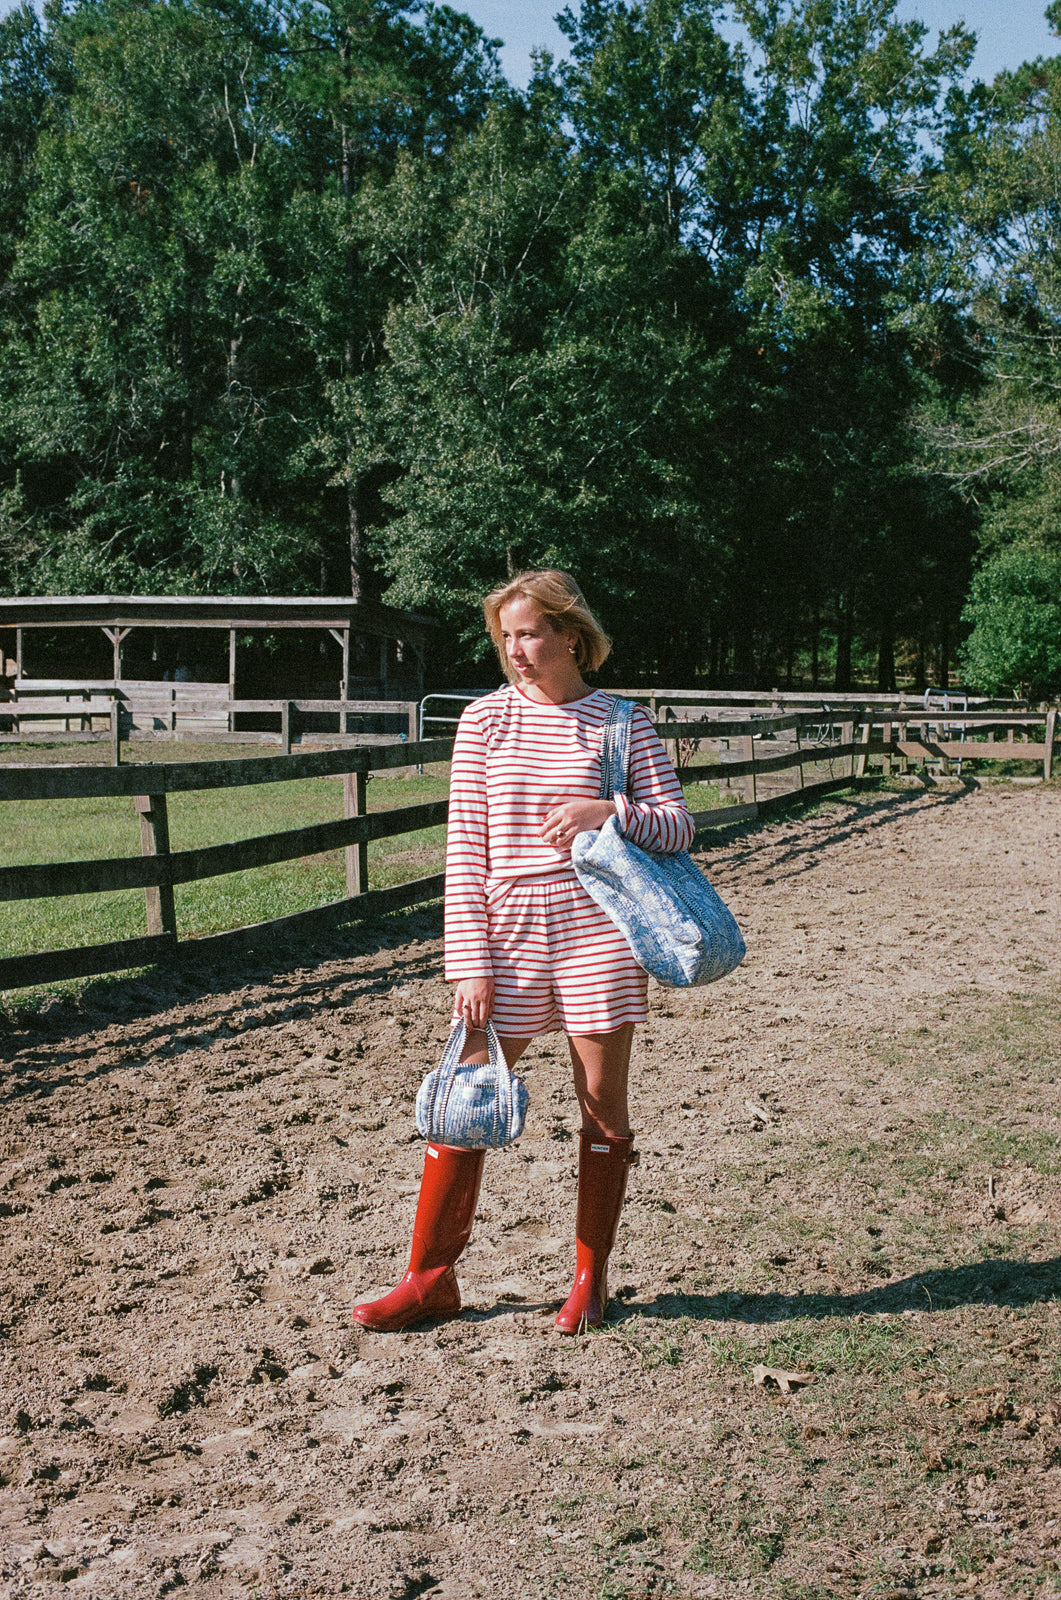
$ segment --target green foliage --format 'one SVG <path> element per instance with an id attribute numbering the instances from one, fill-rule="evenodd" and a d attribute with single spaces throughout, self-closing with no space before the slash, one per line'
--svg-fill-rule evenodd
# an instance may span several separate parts
<path id="1" fill-rule="evenodd" d="M 963 668 L 969 683 L 990 693 L 1013 692 L 1039 697 L 1061 692 L 1061 551 L 1049 551 L 1028 543 L 1006 545 L 993 554 L 975 575 L 964 614 L 973 629 L 963 651 Z"/>
<path id="2" fill-rule="evenodd" d="M 978 532 L 983 562 L 972 583 L 963 617 L 971 631 L 961 657 L 969 683 L 997 692 L 1056 693 L 1061 685 L 1061 546 L 1058 535 L 1061 481 L 1057 444 L 1061 416 L 1055 375 L 1061 347 L 1061 214 L 1057 201 L 1056 175 L 1061 152 L 1061 75 L 1055 62 L 1040 62 L 999 78 L 990 97 L 972 92 L 964 106 L 965 137 L 949 151 L 949 195 L 968 319 L 964 356 L 975 377 L 926 428 L 935 464 L 980 505 Z"/>
<path id="3" fill-rule="evenodd" d="M 454 8 L 392 0 L 75 0 L 13 11 L 0 26 L 0 580 L 12 591 L 344 592 L 419 607 L 451 621 L 455 673 L 482 651 L 477 598 L 502 575 L 527 563 L 556 562 L 579 572 L 616 640 L 620 676 L 771 683 L 808 666 L 843 688 L 868 656 L 889 688 L 904 650 L 917 678 L 945 674 L 969 579 L 971 511 L 959 496 L 978 475 L 992 488 L 982 536 L 1049 541 L 1057 313 L 1055 78 L 1043 67 L 1006 80 L 995 94 L 960 88 L 973 40 L 958 26 L 929 46 L 923 25 L 898 19 L 892 0 L 739 0 L 740 45 L 724 32 L 721 0 L 584 0 L 561 14 L 571 59 L 541 62 L 525 95 L 500 78 L 495 44 Z M 912 420 L 929 414 L 945 448 L 927 475 Z"/>

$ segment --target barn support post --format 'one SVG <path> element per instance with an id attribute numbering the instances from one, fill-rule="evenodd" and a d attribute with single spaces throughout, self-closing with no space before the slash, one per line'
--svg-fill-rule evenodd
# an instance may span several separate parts
<path id="1" fill-rule="evenodd" d="M 422 700 L 424 693 L 425 659 L 424 651 L 414 643 L 408 642 L 408 649 L 416 663 L 417 691 L 417 701 Z"/>
<path id="2" fill-rule="evenodd" d="M 339 698 L 341 702 L 349 701 L 350 633 L 349 628 L 337 629 L 329 629 L 330 636 L 339 644 L 342 653 L 341 674 L 339 689 Z M 349 732 L 349 713 L 343 708 L 339 715 L 338 732 L 345 737 Z"/>
<path id="3" fill-rule="evenodd" d="M 131 630 L 129 627 L 114 626 L 114 628 L 104 627 L 103 632 L 110 641 L 112 646 L 113 662 L 113 680 L 116 686 L 120 681 L 122 673 L 121 668 L 121 643 Z"/>
<path id="4" fill-rule="evenodd" d="M 347 895 L 351 897 L 364 893 L 368 886 L 367 841 L 345 847 L 346 882 Z M 344 816 L 348 818 L 363 816 L 367 810 L 367 777 L 364 771 L 344 773 Z"/>
<path id="5" fill-rule="evenodd" d="M 164 858 L 170 854 L 167 805 L 164 793 L 151 796 L 134 796 L 134 805 L 140 819 L 142 856 Z M 169 883 L 145 888 L 147 935 L 165 934 L 177 935 L 173 886 Z"/>

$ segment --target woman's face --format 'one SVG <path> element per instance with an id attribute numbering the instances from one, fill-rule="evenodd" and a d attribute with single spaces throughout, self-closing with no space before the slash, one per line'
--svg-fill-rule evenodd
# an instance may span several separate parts
<path id="1" fill-rule="evenodd" d="M 500 608 L 499 617 L 502 639 L 508 660 L 515 672 L 517 682 L 531 690 L 538 689 L 551 696 L 557 689 L 561 692 L 582 679 L 571 648 L 575 636 L 556 630 L 536 602 L 524 596 L 511 600 Z"/>

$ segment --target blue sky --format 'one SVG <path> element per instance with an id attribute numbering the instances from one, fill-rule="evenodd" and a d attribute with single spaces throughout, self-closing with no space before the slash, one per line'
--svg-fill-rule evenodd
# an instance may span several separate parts
<path id="1" fill-rule="evenodd" d="M 977 36 L 979 42 L 973 68 L 975 76 L 989 80 L 1000 70 L 1016 67 L 1026 60 L 1059 53 L 1061 42 L 1051 34 L 1044 13 L 1047 0 L 899 0 L 899 16 L 920 18 L 934 34 L 962 20 Z M 468 13 L 491 36 L 505 40 L 501 63 L 509 80 L 522 86 L 528 79 L 531 49 L 542 45 L 561 55 L 566 42 L 552 19 L 563 6 L 556 0 L 448 0 L 456 9 Z M 577 0 L 572 0 L 572 9 L 577 13 Z"/>

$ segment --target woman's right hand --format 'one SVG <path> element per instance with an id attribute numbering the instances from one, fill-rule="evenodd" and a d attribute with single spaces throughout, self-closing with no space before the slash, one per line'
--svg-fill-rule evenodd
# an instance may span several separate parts
<path id="1" fill-rule="evenodd" d="M 495 986 L 493 978 L 472 978 L 459 981 L 455 993 L 455 1008 L 469 1030 L 483 1030 L 493 1013 Z"/>

